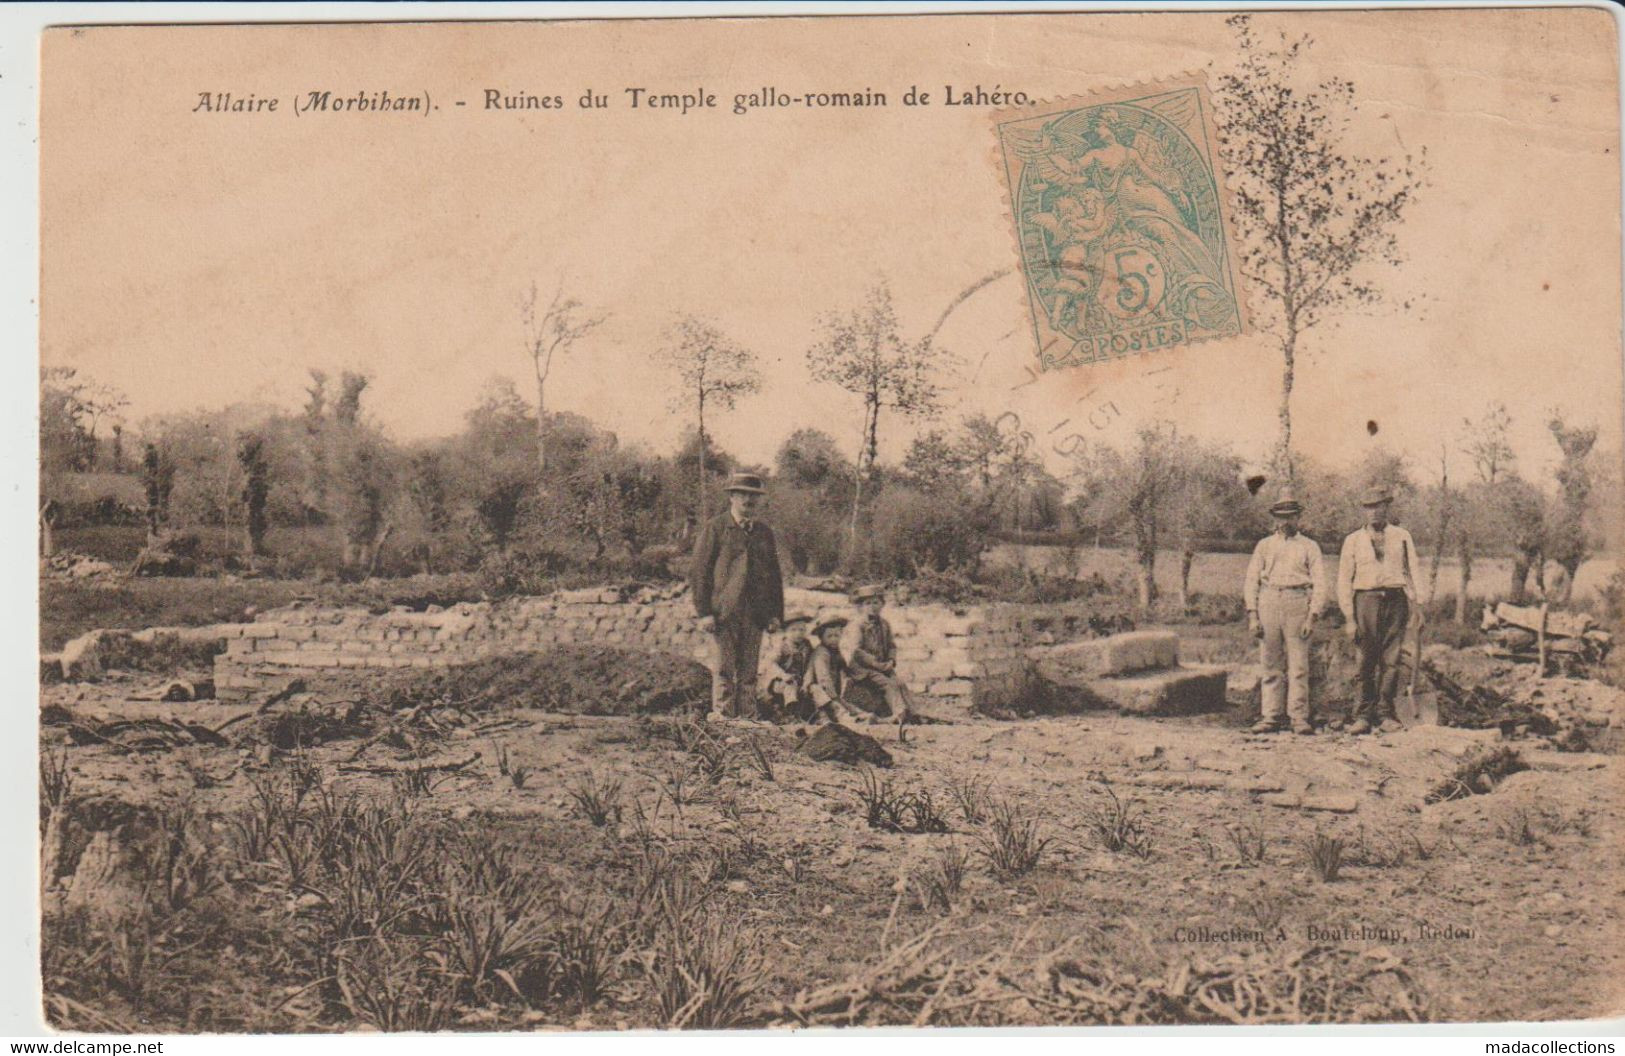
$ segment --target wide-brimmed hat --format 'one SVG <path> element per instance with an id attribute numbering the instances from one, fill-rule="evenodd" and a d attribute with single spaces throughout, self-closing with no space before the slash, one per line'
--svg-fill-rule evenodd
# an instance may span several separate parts
<path id="1" fill-rule="evenodd" d="M 831 615 L 817 621 L 813 626 L 812 633 L 816 636 L 820 636 L 828 627 L 840 626 L 844 627 L 850 622 L 847 617 L 839 615 Z"/>
<path id="2" fill-rule="evenodd" d="M 1288 493 L 1283 495 L 1268 508 L 1271 515 L 1282 517 L 1300 515 L 1304 509 L 1301 503 L 1292 495 Z"/>
<path id="3" fill-rule="evenodd" d="M 1361 495 L 1360 506 L 1367 508 L 1391 504 L 1393 500 L 1393 494 L 1385 488 L 1379 486 L 1369 488 Z"/>
<path id="4" fill-rule="evenodd" d="M 855 590 L 852 596 L 853 601 L 859 603 L 876 598 L 884 597 L 885 589 L 883 585 L 875 584 L 861 586 Z"/>
<path id="5" fill-rule="evenodd" d="M 724 491 L 757 494 L 766 494 L 762 479 L 759 475 L 750 473 L 733 473 Z"/>

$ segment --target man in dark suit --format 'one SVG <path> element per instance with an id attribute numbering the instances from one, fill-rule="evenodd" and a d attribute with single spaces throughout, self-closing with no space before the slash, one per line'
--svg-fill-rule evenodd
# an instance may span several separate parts
<path id="1" fill-rule="evenodd" d="M 718 665 L 714 668 L 712 718 L 754 718 L 756 679 L 763 631 L 776 632 L 784 617 L 783 585 L 772 528 L 758 519 L 757 512 L 765 492 L 759 475 L 735 472 L 728 485 L 729 510 L 703 525 L 696 542 L 690 574 L 690 585 L 701 628 L 716 635 Z"/>

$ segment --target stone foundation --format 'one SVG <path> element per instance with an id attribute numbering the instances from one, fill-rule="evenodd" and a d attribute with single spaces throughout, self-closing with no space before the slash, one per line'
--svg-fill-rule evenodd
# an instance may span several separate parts
<path id="1" fill-rule="evenodd" d="M 276 691 L 293 678 L 317 680 L 337 672 L 443 667 L 564 644 L 598 643 L 676 653 L 710 665 L 714 643 L 700 629 L 685 588 L 596 588 L 414 612 L 404 607 L 381 615 L 364 610 L 298 606 L 265 612 L 251 623 L 222 626 L 227 650 L 215 660 L 215 691 L 222 700 L 242 700 Z M 886 614 L 897 637 L 899 674 L 919 696 L 925 711 L 947 717 L 968 714 L 977 681 L 1024 663 L 1025 652 L 1035 644 L 1064 642 L 1087 630 L 1085 606 L 965 606 L 889 605 Z M 818 617 L 836 612 L 856 618 L 857 613 L 844 594 L 793 589 L 786 590 L 786 611 Z M 771 636 L 764 645 L 764 656 L 776 643 Z"/>

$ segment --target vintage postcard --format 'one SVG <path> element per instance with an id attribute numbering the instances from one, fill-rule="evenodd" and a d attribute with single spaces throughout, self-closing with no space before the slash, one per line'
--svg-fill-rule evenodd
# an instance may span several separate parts
<path id="1" fill-rule="evenodd" d="M 1625 789 L 1619 50 L 1613 11 L 1562 7 L 52 27 L 41 40 L 39 872 L 42 1017 L 56 1031 L 185 1033 L 1433 1023 L 1605 1020 L 1625 1012 L 1625 895 L 1619 872 Z"/>

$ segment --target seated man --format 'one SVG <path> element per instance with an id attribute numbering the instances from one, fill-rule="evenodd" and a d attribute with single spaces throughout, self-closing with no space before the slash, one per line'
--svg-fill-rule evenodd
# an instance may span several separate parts
<path id="1" fill-rule="evenodd" d="M 815 647 L 806 634 L 812 618 L 802 613 L 788 616 L 783 625 L 783 635 L 776 651 L 767 665 L 760 694 L 762 716 L 775 721 L 811 721 L 812 709 L 802 685 Z"/>
<path id="2" fill-rule="evenodd" d="M 831 616 L 818 621 L 812 631 L 818 643 L 811 655 L 803 684 L 812 714 L 811 721 L 817 721 L 821 717 L 833 723 L 851 725 L 856 721 L 843 699 L 847 681 L 847 666 L 840 650 L 841 635 L 849 621 L 845 617 Z"/>
<path id="3" fill-rule="evenodd" d="M 879 716 L 892 718 L 901 727 L 913 717 L 912 697 L 907 687 L 896 675 L 896 646 L 891 624 L 881 615 L 885 601 L 883 588 L 873 585 L 860 588 L 853 596 L 854 601 L 863 607 L 865 615 L 859 625 L 858 639 L 850 661 L 850 677 L 857 696 L 862 695 L 883 700 L 885 710 L 875 709 Z"/>

